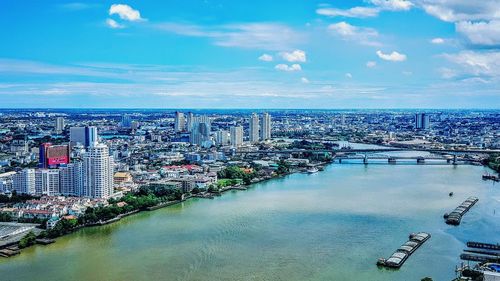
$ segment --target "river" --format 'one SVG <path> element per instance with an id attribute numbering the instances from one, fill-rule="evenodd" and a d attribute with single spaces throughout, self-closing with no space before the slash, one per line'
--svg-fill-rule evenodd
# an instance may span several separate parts
<path id="1" fill-rule="evenodd" d="M 429 276 L 439 281 L 450 281 L 455 275 L 454 270 L 466 240 L 500 242 L 500 186 L 491 182 L 481 181 L 481 176 L 487 168 L 465 165 L 387 165 L 333 164 L 317 174 L 297 174 L 253 185 L 248 191 L 231 191 L 215 199 L 196 199 L 155 211 L 136 214 L 111 225 L 83 229 L 59 239 L 52 245 L 30 247 L 14 258 L 0 259 L 0 280 L 248 280 L 333 280 L 410 281 Z M 413 254 L 399 271 L 378 268 L 375 264 L 378 257 L 387 257 L 407 239 L 409 232 L 424 231 L 431 233 L 432 238 Z M 442 217 L 471 195 L 479 197 L 479 201 L 466 215 L 458 227 L 446 225 Z M 454 197 L 447 196 L 453 190 Z"/>

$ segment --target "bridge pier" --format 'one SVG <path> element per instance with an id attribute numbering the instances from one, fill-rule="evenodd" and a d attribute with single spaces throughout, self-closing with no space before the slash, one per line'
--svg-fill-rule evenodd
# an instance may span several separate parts
<path id="1" fill-rule="evenodd" d="M 453 165 L 456 165 L 457 163 L 457 157 L 456 153 L 453 157 Z"/>
<path id="2" fill-rule="evenodd" d="M 388 159 L 388 163 L 391 164 L 396 164 L 396 158 L 393 157 L 389 157 Z"/>
<path id="3" fill-rule="evenodd" d="M 425 158 L 421 157 L 417 158 L 417 163 L 420 164 L 424 164 L 425 162 Z"/>
<path id="4" fill-rule="evenodd" d="M 363 159 L 363 162 L 365 165 L 368 164 L 368 158 L 366 154 L 365 155 Z"/>
<path id="5" fill-rule="evenodd" d="M 340 157 L 338 160 L 339 165 L 340 164 L 342 163 L 342 159 Z"/>

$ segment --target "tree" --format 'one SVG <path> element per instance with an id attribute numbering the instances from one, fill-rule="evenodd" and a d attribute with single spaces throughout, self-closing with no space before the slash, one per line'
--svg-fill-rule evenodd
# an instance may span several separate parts
<path id="1" fill-rule="evenodd" d="M 19 248 L 25 248 L 35 244 L 36 240 L 36 235 L 31 231 L 28 233 L 22 238 L 21 239 L 19 243 Z"/>

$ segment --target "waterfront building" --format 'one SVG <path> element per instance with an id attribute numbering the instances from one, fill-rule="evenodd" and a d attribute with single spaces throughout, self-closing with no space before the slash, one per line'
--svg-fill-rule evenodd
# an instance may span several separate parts
<path id="1" fill-rule="evenodd" d="M 68 145 L 53 145 L 50 143 L 42 143 L 39 148 L 39 168 L 45 168 L 43 169 L 51 168 L 55 168 L 62 164 L 68 164 L 70 160 L 70 150 Z"/>
<path id="2" fill-rule="evenodd" d="M 235 126 L 230 128 L 230 144 L 235 147 L 238 147 L 242 145 L 243 143 L 243 127 L 241 126 Z"/>
<path id="3" fill-rule="evenodd" d="M 58 117 L 56 118 L 55 127 L 55 132 L 58 134 L 62 133 L 65 127 L 65 121 L 63 117 Z"/>
<path id="4" fill-rule="evenodd" d="M 430 118 L 428 114 L 422 113 L 417 113 L 415 116 L 415 128 L 418 130 L 428 130 L 430 127 Z"/>
<path id="5" fill-rule="evenodd" d="M 35 172 L 35 194 L 39 196 L 43 195 L 52 196 L 58 195 L 60 192 L 60 188 L 59 169 L 36 169 Z"/>
<path id="6" fill-rule="evenodd" d="M 13 177 L 12 187 L 17 193 L 24 194 L 32 194 L 34 195 L 36 191 L 35 188 L 35 169 L 24 169 L 16 173 Z"/>
<path id="7" fill-rule="evenodd" d="M 74 146 L 78 144 L 85 146 L 83 147 L 88 147 L 93 145 L 97 143 L 98 141 L 98 137 L 97 128 L 92 126 L 86 126 L 84 127 L 71 127 L 70 130 L 70 146 Z"/>
<path id="8" fill-rule="evenodd" d="M 60 193 L 67 196 L 82 196 L 84 192 L 83 191 L 83 162 L 77 162 L 64 165 L 60 166 L 59 170 L 60 176 Z"/>
<path id="9" fill-rule="evenodd" d="M 261 121 L 261 131 L 260 129 L 261 135 L 261 140 L 267 140 L 271 139 L 271 129 L 272 125 L 271 122 L 271 118 L 270 114 L 266 112 L 267 113 L 263 113 Z"/>
<path id="10" fill-rule="evenodd" d="M 259 118 L 257 114 L 253 113 L 250 119 L 249 124 L 249 139 L 250 143 L 255 143 L 259 142 Z"/>
<path id="11" fill-rule="evenodd" d="M 175 132 L 180 132 L 185 130 L 186 122 L 185 118 L 184 113 L 176 111 L 175 114 L 175 120 L 174 124 Z"/>
<path id="12" fill-rule="evenodd" d="M 108 198 L 114 193 L 113 186 L 114 162 L 113 157 L 109 155 L 109 148 L 104 144 L 97 144 L 90 147 L 83 157 L 83 182 L 84 196 L 95 198 Z"/>

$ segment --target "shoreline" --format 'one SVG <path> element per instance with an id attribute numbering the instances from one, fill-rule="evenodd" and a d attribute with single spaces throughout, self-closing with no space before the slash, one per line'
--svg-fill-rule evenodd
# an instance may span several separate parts
<path id="1" fill-rule="evenodd" d="M 222 194 L 230 190 L 239 191 L 248 190 L 252 185 L 269 181 L 275 179 L 284 178 L 291 175 L 306 172 L 302 169 L 295 169 L 287 173 L 268 178 L 264 178 L 246 185 L 230 186 L 223 188 L 217 193 L 206 192 L 207 196 L 199 194 L 191 194 L 180 200 L 169 201 L 160 203 L 157 205 L 143 209 L 134 210 L 127 213 L 121 214 L 114 218 L 104 221 L 77 226 L 70 232 L 60 236 L 50 239 L 54 242 L 45 244 L 43 243 L 36 243 L 24 249 L 38 245 L 48 245 L 56 242 L 58 238 L 71 234 L 72 234 L 81 229 L 89 227 L 98 227 L 114 223 L 119 221 L 123 218 L 143 212 L 155 211 L 167 207 L 179 204 L 193 198 L 208 199 L 213 199 L 217 196 L 222 196 Z M 338 164 L 333 161 L 321 162 L 315 165 L 315 167 L 325 167 L 334 164 Z M 16 246 L 18 242 L 11 243 L 9 247 Z M 490 169 L 492 168 L 487 165 L 480 165 Z M 473 165 L 469 163 L 463 163 L 466 165 Z M 23 249 L 21 249 L 20 249 L 21 254 Z M 1 249 L 7 248 L 6 246 Z"/>

